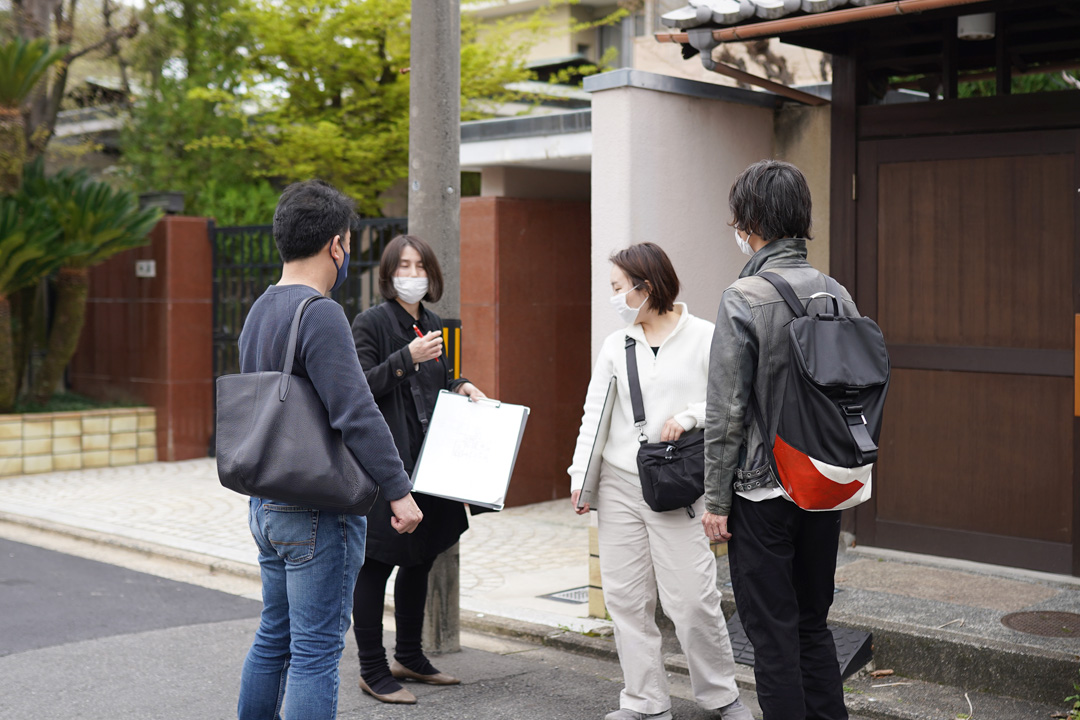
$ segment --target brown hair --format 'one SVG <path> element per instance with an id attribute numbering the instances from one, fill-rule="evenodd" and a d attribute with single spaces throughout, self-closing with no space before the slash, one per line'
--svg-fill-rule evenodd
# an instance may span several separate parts
<path id="1" fill-rule="evenodd" d="M 423 300 L 435 302 L 441 298 L 443 287 L 442 273 L 436 256 L 430 245 L 418 237 L 410 235 L 398 235 L 387 244 L 382 254 L 379 269 L 379 291 L 386 300 L 394 300 L 398 296 L 393 284 L 393 278 L 399 264 L 405 247 L 411 247 L 419 253 L 428 281 L 428 291 Z"/>
<path id="2" fill-rule="evenodd" d="M 645 242 L 614 252 L 609 259 L 614 264 L 622 270 L 636 287 L 647 283 L 649 296 L 647 302 L 650 307 L 662 314 L 673 310 L 675 301 L 680 289 L 678 277 L 668 256 L 657 244 Z"/>

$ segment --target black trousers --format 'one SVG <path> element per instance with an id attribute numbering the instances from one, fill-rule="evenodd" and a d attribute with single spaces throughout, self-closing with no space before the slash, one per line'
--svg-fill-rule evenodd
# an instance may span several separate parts
<path id="1" fill-rule="evenodd" d="M 353 612 L 354 632 L 366 628 L 378 628 L 381 634 L 386 586 L 394 566 L 367 557 L 360 571 L 354 590 Z M 428 575 L 434 563 L 433 559 L 419 565 L 399 568 L 394 590 L 395 614 L 399 616 L 422 618 L 415 633 L 421 631 L 427 596 Z M 402 635 L 402 628 L 398 628 L 398 635 Z M 415 639 L 419 642 L 419 633 Z"/>
<path id="2" fill-rule="evenodd" d="M 746 633 L 754 648 L 758 699 L 766 720 L 848 720 L 834 641 L 826 623 L 833 597 L 836 560 L 840 527 L 840 511 L 807 512 L 783 497 L 755 503 L 735 495 L 729 523 L 729 560 L 736 604 Z"/>

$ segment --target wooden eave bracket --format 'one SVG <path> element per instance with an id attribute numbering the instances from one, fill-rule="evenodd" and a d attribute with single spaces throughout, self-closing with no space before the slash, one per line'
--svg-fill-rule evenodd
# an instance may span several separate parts
<path id="1" fill-rule="evenodd" d="M 830 103 L 826 98 L 810 94 L 715 61 L 712 57 L 712 50 L 720 44 L 711 29 L 690 29 L 687 33 L 687 42 L 699 51 L 702 64 L 705 69 L 734 79 L 740 82 L 755 86 L 810 106 L 820 106 Z"/>

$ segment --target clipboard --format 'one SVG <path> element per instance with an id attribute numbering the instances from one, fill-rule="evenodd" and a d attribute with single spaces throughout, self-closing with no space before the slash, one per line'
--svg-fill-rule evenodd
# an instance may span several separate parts
<path id="1" fill-rule="evenodd" d="M 455 500 L 498 511 L 502 509 L 530 410 L 525 406 L 484 399 L 475 402 L 460 394 L 442 390 L 438 396 L 412 477 L 414 492 Z"/>
<path id="2" fill-rule="evenodd" d="M 600 468 L 602 461 L 602 455 L 608 438 L 615 399 L 617 392 L 616 379 L 613 375 L 609 383 L 598 427 L 595 434 L 582 488 L 580 492 L 576 508 L 581 509 L 585 504 L 589 504 L 591 510 L 596 510 L 596 499 L 600 478 Z"/>

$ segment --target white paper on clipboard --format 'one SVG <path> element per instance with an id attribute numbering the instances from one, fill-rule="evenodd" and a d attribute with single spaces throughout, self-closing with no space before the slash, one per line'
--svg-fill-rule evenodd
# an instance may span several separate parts
<path id="1" fill-rule="evenodd" d="M 596 499 L 600 478 L 600 468 L 602 461 L 602 454 L 608 438 L 615 399 L 617 392 L 616 379 L 613 375 L 609 383 L 598 427 L 595 434 L 583 484 L 576 506 L 579 510 L 589 503 L 591 511 L 597 509 Z"/>
<path id="2" fill-rule="evenodd" d="M 413 491 L 498 510 L 503 508 L 508 487 L 530 410 L 524 406 L 489 400 L 471 401 L 463 395 L 443 390 L 439 393 L 420 454 L 413 475 Z"/>

